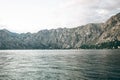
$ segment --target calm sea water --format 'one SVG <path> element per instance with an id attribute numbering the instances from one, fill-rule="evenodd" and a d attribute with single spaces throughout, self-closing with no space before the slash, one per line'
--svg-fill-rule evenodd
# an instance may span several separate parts
<path id="1" fill-rule="evenodd" d="M 0 80 L 120 80 L 120 50 L 1 50 L 0 53 Z"/>

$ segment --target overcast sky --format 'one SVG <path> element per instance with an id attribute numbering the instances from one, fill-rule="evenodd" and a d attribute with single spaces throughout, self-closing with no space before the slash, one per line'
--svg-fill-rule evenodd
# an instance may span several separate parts
<path id="1" fill-rule="evenodd" d="M 97 23 L 106 21 L 110 16 L 120 12 L 120 0 L 0 0 L 0 28 L 5 28 L 11 31 L 22 33 L 23 32 L 36 32 L 43 29 L 50 29 L 54 28 L 54 29 L 62 27 L 67 27 L 72 28 L 70 27 L 75 27 L 89 23 Z"/>

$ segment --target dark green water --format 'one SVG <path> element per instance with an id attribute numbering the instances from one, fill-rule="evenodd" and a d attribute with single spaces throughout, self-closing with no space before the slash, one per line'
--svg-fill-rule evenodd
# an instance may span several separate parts
<path id="1" fill-rule="evenodd" d="M 0 80 L 120 80 L 120 50 L 3 50 L 1 51 L 0 52 Z"/>

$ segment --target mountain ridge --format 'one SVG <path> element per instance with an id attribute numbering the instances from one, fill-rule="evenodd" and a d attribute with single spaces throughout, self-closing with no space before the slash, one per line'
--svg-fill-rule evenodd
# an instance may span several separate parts
<path id="1" fill-rule="evenodd" d="M 113 16 L 104 23 L 91 23 L 84 25 L 73 28 L 62 28 L 47 30 L 41 30 L 35 33 L 29 33 L 31 32 L 26 33 L 22 33 L 20 34 L 11 32 L 5 29 L 0 30 L 0 49 L 72 49 L 87 48 L 99 48 L 98 45 L 100 46 L 101 45 L 106 42 L 120 41 L 120 13 L 117 14 Z M 83 47 L 83 45 L 87 45 L 89 47 Z M 113 46 L 109 48 L 114 48 L 114 44 L 111 45 Z M 104 47 L 104 45 L 103 48 L 108 48 L 109 46 Z M 100 47 L 101 49 L 102 47 L 102 46 Z M 119 46 L 118 44 L 117 46 Z M 92 47 L 91 46 L 92 44 Z M 94 46 L 96 47 L 93 47 Z"/>

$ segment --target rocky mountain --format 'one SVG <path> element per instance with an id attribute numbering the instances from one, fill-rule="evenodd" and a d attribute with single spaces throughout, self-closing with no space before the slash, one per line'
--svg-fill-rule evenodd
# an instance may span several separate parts
<path id="1" fill-rule="evenodd" d="M 113 16 L 108 20 L 104 23 L 92 23 L 85 25 L 74 28 L 63 28 L 47 30 L 42 30 L 36 33 L 23 33 L 21 34 L 13 33 L 5 29 L 0 30 L 0 49 L 69 49 L 84 48 L 84 46 L 82 45 L 86 45 L 89 47 L 87 48 L 92 47 L 89 45 L 100 45 L 105 42 L 118 41 L 120 41 L 120 13 L 116 14 L 118 15 Z M 95 46 L 94 48 L 96 48 Z"/>
<path id="2" fill-rule="evenodd" d="M 98 41 L 98 43 L 106 42 L 110 41 L 119 40 L 120 42 L 120 13 L 118 13 L 118 14 L 113 16 L 105 22 L 103 26 L 102 26 L 104 30 L 104 31 L 100 37 Z"/>

